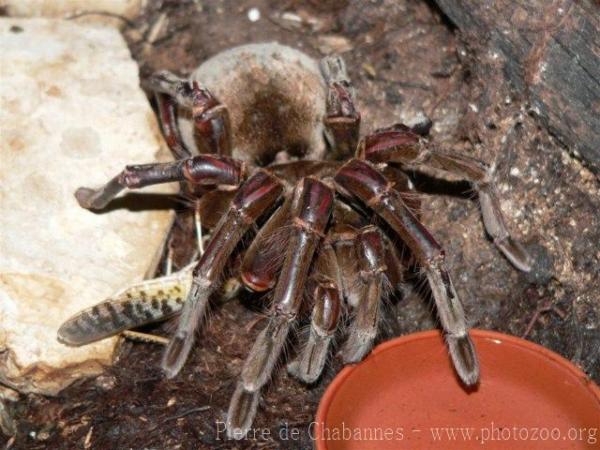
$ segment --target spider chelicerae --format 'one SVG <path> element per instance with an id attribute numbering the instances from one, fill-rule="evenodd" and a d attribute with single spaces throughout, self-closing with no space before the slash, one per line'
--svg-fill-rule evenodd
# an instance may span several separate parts
<path id="1" fill-rule="evenodd" d="M 228 410 L 227 426 L 229 437 L 240 438 L 246 434 L 255 416 L 261 389 L 267 384 L 292 330 L 304 311 L 311 311 L 309 332 L 296 358 L 288 364 L 288 372 L 308 384 L 318 380 L 347 310 L 352 318 L 340 351 L 344 363 L 359 362 L 371 349 L 377 334 L 382 296 L 401 287 L 407 263 L 416 264 L 430 288 L 455 369 L 463 384 L 472 385 L 479 381 L 479 366 L 462 307 L 446 267 L 443 249 L 419 219 L 418 204 L 407 172 L 417 171 L 471 183 L 477 194 L 485 228 L 498 248 L 518 270 L 531 271 L 531 257 L 511 236 L 503 218 L 488 166 L 480 161 L 436 147 L 423 136 L 425 127 L 396 124 L 360 138 L 360 115 L 355 104 L 355 94 L 342 57 L 329 55 L 317 64 L 301 52 L 276 44 L 254 44 L 227 51 L 220 71 L 235 78 L 221 80 L 211 66 L 185 80 L 165 71 L 154 74 L 146 84 L 154 92 L 163 133 L 176 161 L 129 166 L 99 189 L 80 188 L 75 194 L 82 208 L 102 209 L 122 190 L 169 182 L 180 182 L 183 191 L 198 199 L 198 221 L 210 231 L 210 240 L 199 258 L 180 271 L 130 287 L 107 300 L 68 319 L 59 330 L 59 338 L 70 345 L 81 345 L 179 314 L 178 325 L 164 352 L 161 365 L 168 378 L 175 377 L 187 359 L 211 296 L 221 287 L 224 271 L 233 253 L 244 247 L 237 276 L 246 288 L 257 293 L 269 292 L 271 300 L 267 322 L 247 356 Z M 230 105 L 222 104 L 212 92 L 234 90 Z M 212 78 L 210 92 L 203 79 Z M 295 69 L 286 72 L 286 63 Z M 404 250 L 412 256 L 408 263 Z"/>

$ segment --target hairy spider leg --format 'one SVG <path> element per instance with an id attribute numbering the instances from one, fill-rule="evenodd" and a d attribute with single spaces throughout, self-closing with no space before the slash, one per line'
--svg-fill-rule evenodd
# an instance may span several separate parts
<path id="1" fill-rule="evenodd" d="M 199 153 L 214 153 L 225 156 L 231 156 L 231 134 L 229 114 L 225 105 L 221 104 L 207 88 L 198 84 L 198 82 L 180 78 L 168 71 L 160 71 L 153 74 L 144 84 L 147 89 L 158 94 L 157 99 L 162 127 L 168 142 L 174 142 L 175 155 L 182 147 L 189 154 L 189 149 L 185 148 L 179 132 L 176 107 L 178 105 L 190 111 L 194 127 L 194 131 L 200 145 Z M 168 100 L 163 100 L 164 96 L 168 96 Z"/>
<path id="2" fill-rule="evenodd" d="M 356 256 L 359 262 L 360 269 L 359 276 L 362 290 L 359 302 L 356 308 L 356 313 L 345 342 L 341 352 L 345 363 L 353 363 L 361 361 L 371 349 L 378 330 L 379 309 L 382 296 L 382 290 L 386 271 L 384 243 L 379 232 L 376 227 L 370 225 L 360 230 L 357 239 Z"/>
<path id="3" fill-rule="evenodd" d="M 200 87 L 197 82 L 192 82 L 182 79 L 167 71 L 160 71 L 151 76 L 145 84 L 155 95 L 158 110 L 159 120 L 167 144 L 177 159 L 189 158 L 191 153 L 184 143 L 177 122 L 179 105 L 191 111 L 195 134 L 199 137 L 201 153 L 207 153 L 231 156 L 230 120 L 227 108 L 214 97 L 208 89 Z M 200 203 L 197 199 L 194 203 L 194 222 L 197 236 L 198 254 L 202 255 L 204 251 Z M 190 190 L 200 197 L 206 189 L 196 185 Z M 186 186 L 182 182 L 182 188 L 186 191 Z"/>
<path id="4" fill-rule="evenodd" d="M 195 333 L 204 314 L 210 296 L 219 286 L 222 272 L 229 257 L 243 236 L 257 219 L 278 201 L 283 191 L 283 186 L 276 178 L 264 170 L 260 170 L 242 184 L 233 199 L 228 210 L 218 223 L 204 252 L 193 271 L 193 278 L 188 296 L 183 307 L 176 332 L 172 337 L 163 355 L 161 366 L 167 377 L 171 378 L 177 375 L 187 358 L 195 338 Z"/>
<path id="5" fill-rule="evenodd" d="M 478 194 L 480 207 L 485 228 L 496 246 L 517 269 L 526 272 L 531 270 L 533 261 L 531 257 L 519 242 L 513 238 L 509 231 L 502 213 L 489 166 L 477 159 L 441 149 L 430 148 L 424 140 L 404 125 L 397 125 L 379 130 L 363 139 L 359 145 L 358 157 L 376 163 L 401 163 L 405 168 L 424 171 L 438 177 L 445 178 L 451 177 L 471 183 Z"/>
<path id="6" fill-rule="evenodd" d="M 406 244 L 411 250 L 418 263 L 424 271 L 430 284 L 440 320 L 445 331 L 451 357 L 458 375 L 466 385 L 473 385 L 479 380 L 479 366 L 473 343 L 470 339 L 462 305 L 455 290 L 445 265 L 445 256 L 441 247 L 429 232 L 404 203 L 399 193 L 390 187 L 390 182 L 378 171 L 367 162 L 354 159 L 343 165 L 334 178 L 338 192 L 352 202 L 356 199 L 377 213 Z"/>
<path id="7" fill-rule="evenodd" d="M 341 281 L 336 253 L 327 238 L 321 246 L 311 275 L 308 289 L 314 301 L 308 338 L 298 358 L 288 364 L 287 369 L 289 373 L 305 383 L 314 383 L 320 376 L 326 363 L 332 341 L 341 315 L 342 305 Z"/>
<path id="8" fill-rule="evenodd" d="M 155 92 L 154 96 L 156 101 L 159 121 L 163 135 L 169 148 L 176 159 L 183 159 L 188 158 L 192 155 L 190 151 L 185 145 L 181 136 L 177 121 L 177 103 L 171 95 Z"/>
<path id="9" fill-rule="evenodd" d="M 129 165 L 105 185 L 97 189 L 81 187 L 76 191 L 75 196 L 81 207 L 94 210 L 102 209 L 125 188 L 136 189 L 151 185 L 173 182 L 188 182 L 193 185 L 209 187 L 209 188 L 224 187 L 236 188 L 245 176 L 245 167 L 244 163 L 226 156 L 204 154 L 172 162 Z"/>
<path id="10" fill-rule="evenodd" d="M 332 212 L 334 196 L 331 188 L 315 178 L 305 177 L 295 186 L 291 214 L 293 227 L 288 241 L 285 259 L 274 292 L 274 298 L 267 325 L 257 338 L 245 361 L 239 381 L 228 411 L 227 428 L 229 437 L 240 439 L 246 434 L 255 416 L 259 392 L 269 379 L 282 351 L 291 326 L 295 321 L 302 302 L 304 290 L 312 259 L 321 240 Z"/>

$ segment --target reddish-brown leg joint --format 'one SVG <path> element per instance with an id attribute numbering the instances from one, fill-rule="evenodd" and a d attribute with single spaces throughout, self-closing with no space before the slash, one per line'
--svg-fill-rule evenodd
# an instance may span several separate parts
<path id="1" fill-rule="evenodd" d="M 420 137 L 409 128 L 402 124 L 398 124 L 388 128 L 380 129 L 362 139 L 359 145 L 357 157 L 374 163 L 395 161 L 399 154 L 405 159 L 416 158 L 419 153 L 419 149 Z"/>
<path id="2" fill-rule="evenodd" d="M 216 153 L 222 155 L 231 155 L 231 142 L 230 121 L 227 108 L 223 105 L 212 95 L 208 89 L 201 88 L 195 80 L 192 84 L 192 115 L 197 136 L 200 138 L 203 148 L 199 151 L 209 153 Z"/>
<path id="3" fill-rule="evenodd" d="M 208 186 L 238 186 L 243 178 L 245 178 L 245 163 L 226 156 L 203 154 L 184 161 L 183 170 L 183 174 L 186 180 L 195 185 Z"/>
<path id="4" fill-rule="evenodd" d="M 199 139 L 202 148 L 198 150 L 202 153 L 214 153 L 227 156 L 231 156 L 230 123 L 227 109 L 213 96 L 209 90 L 199 85 L 197 81 L 190 81 L 178 77 L 167 71 L 161 71 L 152 75 L 145 83 L 146 87 L 155 92 L 169 95 L 173 102 L 191 111 L 196 133 Z"/>
<path id="5" fill-rule="evenodd" d="M 443 253 L 441 248 L 430 233 L 420 222 L 405 204 L 397 191 L 391 189 L 389 181 L 379 172 L 366 162 L 354 159 L 347 163 L 339 170 L 334 179 L 342 194 L 349 195 L 356 198 L 379 214 L 403 240 L 411 250 L 420 264 L 425 267 L 439 255 Z"/>

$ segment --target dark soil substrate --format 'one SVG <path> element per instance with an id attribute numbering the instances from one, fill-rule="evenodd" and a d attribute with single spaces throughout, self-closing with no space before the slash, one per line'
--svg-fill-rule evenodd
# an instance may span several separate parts
<path id="1" fill-rule="evenodd" d="M 507 87 L 493 57 L 484 51 L 483 42 L 464 39 L 430 2 L 402 0 L 349 3 L 345 0 L 319 2 L 229 1 L 212 2 L 155 1 L 124 31 L 143 76 L 162 68 L 188 75 L 203 59 L 230 47 L 245 43 L 275 40 L 301 49 L 317 58 L 333 51 L 343 51 L 357 89 L 364 133 L 395 121 L 411 121 L 423 114 L 433 119 L 432 139 L 498 166 L 496 177 L 504 211 L 515 233 L 539 259 L 535 273 L 526 276 L 515 271 L 485 236 L 476 203 L 458 186 L 417 176 L 418 185 L 429 194 L 423 197 L 424 219 L 445 247 L 452 276 L 473 326 L 524 336 L 563 355 L 600 382 L 600 306 L 600 200 L 598 180 L 541 128 L 525 102 Z M 125 342 L 117 363 L 100 377 L 73 385 L 55 399 L 32 395 L 13 406 L 18 432 L 8 443 L 11 448 L 67 449 L 82 448 L 156 449 L 237 448 L 312 448 L 309 431 L 321 394 L 342 365 L 334 358 L 316 386 L 305 387 L 279 369 L 259 406 L 254 435 L 242 442 L 225 441 L 222 424 L 244 357 L 263 324 L 257 301 L 231 301 L 215 307 L 198 340 L 198 345 L 180 375 L 173 380 L 164 379 L 158 367 L 162 348 L 157 345 Z M 430 304 L 413 290 L 391 308 L 384 336 L 436 327 Z M 161 15 L 166 12 L 169 24 L 150 43 L 143 40 Z M 260 9 L 261 20 L 251 23 L 246 13 L 253 7 Z M 151 330 L 166 335 L 173 325 L 167 323 Z M 302 21 L 286 20 L 284 12 L 293 13 Z"/>

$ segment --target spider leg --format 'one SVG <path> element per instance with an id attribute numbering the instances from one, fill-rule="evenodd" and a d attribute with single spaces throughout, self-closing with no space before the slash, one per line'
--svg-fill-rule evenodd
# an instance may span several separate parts
<path id="1" fill-rule="evenodd" d="M 159 123 L 160 125 L 167 144 L 176 159 L 184 159 L 192 156 L 190 151 L 183 142 L 177 122 L 177 105 L 171 96 L 157 92 L 156 91 L 155 96 L 158 111 Z"/>
<path id="2" fill-rule="evenodd" d="M 320 63 L 321 72 L 327 86 L 326 114 L 323 120 L 325 128 L 325 135 L 333 151 L 332 159 L 338 159 L 354 154 L 358 143 L 360 127 L 360 114 L 356 109 L 354 103 L 354 89 L 349 78 L 344 61 L 340 56 L 329 56 L 322 59 Z"/>
<path id="3" fill-rule="evenodd" d="M 357 252 L 356 243 L 357 229 L 349 225 L 344 224 L 335 226 L 328 234 L 328 239 L 332 244 L 335 251 L 339 267 L 340 279 L 340 286 L 344 297 L 347 303 L 353 307 L 357 307 L 360 302 L 361 295 L 362 295 L 359 283 L 357 283 L 357 274 L 360 270 L 358 261 L 356 257 Z"/>
<path id="4" fill-rule="evenodd" d="M 282 247 L 287 242 L 290 229 L 286 226 L 290 220 L 291 200 L 288 199 L 277 209 L 259 231 L 249 247 L 246 251 L 242 262 L 241 271 L 241 280 L 248 288 L 255 292 L 264 292 L 271 289 L 275 286 L 277 275 L 283 263 L 282 256 Z"/>
<path id="5" fill-rule="evenodd" d="M 151 185 L 169 182 L 188 182 L 194 185 L 210 187 L 218 186 L 227 187 L 237 187 L 245 175 L 245 168 L 244 163 L 226 156 L 204 154 L 181 160 L 170 162 L 126 166 L 125 169 L 103 186 L 97 189 L 81 187 L 76 191 L 75 196 L 80 205 L 87 209 L 100 209 L 104 207 L 117 195 L 126 188 L 135 189 Z"/>
<path id="6" fill-rule="evenodd" d="M 333 193 L 330 188 L 315 178 L 308 177 L 302 179 L 295 189 L 291 208 L 292 228 L 287 246 L 286 255 L 274 292 L 274 300 L 267 325 L 257 338 L 244 364 L 239 382 L 230 404 L 227 422 L 228 436 L 239 439 L 245 436 L 254 418 L 260 389 L 266 384 L 283 349 L 288 333 L 300 309 L 306 282 L 313 257 L 331 215 L 333 203 Z"/>
<path id="7" fill-rule="evenodd" d="M 193 263 L 183 269 L 171 275 L 141 282 L 128 288 L 99 304 L 81 311 L 63 323 L 58 331 L 58 339 L 64 343 L 75 346 L 85 345 L 107 337 L 115 335 L 122 331 L 163 320 L 178 313 L 189 290 L 191 284 Z"/>
<path id="8" fill-rule="evenodd" d="M 343 296 L 347 303 L 353 308 L 357 308 L 363 295 L 362 290 L 361 283 L 357 281 L 357 275 L 360 271 L 359 260 L 356 256 L 358 251 L 357 246 L 357 236 L 359 231 L 351 225 L 345 224 L 340 224 L 333 227 L 329 233 L 327 238 L 332 244 L 335 250 L 338 262 L 341 282 L 340 285 Z M 404 284 L 404 271 L 406 267 L 405 260 L 399 253 L 397 245 L 393 244 L 389 237 L 384 234 L 380 235 L 384 241 L 385 247 L 385 257 L 386 277 L 393 289 L 401 289 Z"/>
<path id="9" fill-rule="evenodd" d="M 367 226 L 360 230 L 357 239 L 357 256 L 360 266 L 359 277 L 361 281 L 362 293 L 359 304 L 356 309 L 356 316 L 350 328 L 347 339 L 342 349 L 344 363 L 360 362 L 371 349 L 377 333 L 380 302 L 385 275 L 387 268 L 385 264 L 385 247 L 381 236 L 375 226 Z"/>
<path id="10" fill-rule="evenodd" d="M 400 125 L 377 131 L 364 139 L 359 146 L 359 157 L 375 163 L 397 162 L 408 168 L 431 173 L 435 176 L 469 181 L 477 191 L 483 220 L 486 229 L 496 246 L 517 269 L 526 272 L 531 270 L 533 261 L 531 257 L 519 242 L 511 236 L 502 213 L 489 166 L 477 159 L 448 151 L 428 148 L 418 136 L 405 126 Z"/>
<path id="11" fill-rule="evenodd" d="M 332 243 L 337 256 L 341 281 L 340 285 L 345 301 L 354 311 L 358 311 L 360 306 L 364 306 L 365 284 L 360 278 L 361 268 L 360 263 L 362 256 L 358 241 L 359 230 L 347 223 L 342 223 L 332 227 L 328 235 L 328 240 Z M 387 234 L 381 233 L 380 236 L 383 240 L 385 254 L 383 264 L 386 268 L 385 273 L 386 282 L 382 289 L 388 286 L 401 292 L 405 291 L 404 278 L 405 263 L 406 258 L 399 253 L 399 246 L 391 241 Z M 381 219 L 375 221 L 376 226 L 380 226 Z M 361 226 L 355 221 L 356 226 Z"/>
<path id="12" fill-rule="evenodd" d="M 388 236 L 383 233 L 381 236 L 384 242 L 385 254 L 385 265 L 386 269 L 385 273 L 387 280 L 390 284 L 392 289 L 400 291 L 405 287 L 404 271 L 406 270 L 406 265 L 398 251 L 397 245 L 393 244 Z"/>
<path id="13" fill-rule="evenodd" d="M 473 385 L 479 380 L 479 365 L 473 344 L 469 336 L 462 305 L 455 290 L 445 265 L 445 255 L 439 244 L 404 203 L 399 193 L 391 188 L 390 182 L 379 172 L 368 163 L 354 158 L 344 165 L 334 177 L 338 192 L 344 196 L 357 199 L 378 214 L 407 245 L 424 271 L 430 284 L 440 320 L 445 331 L 451 357 L 458 374 L 466 385 Z"/>
<path id="14" fill-rule="evenodd" d="M 243 183 L 232 200 L 229 210 L 221 219 L 212 233 L 210 241 L 193 271 L 193 279 L 189 294 L 182 310 L 177 330 L 171 339 L 164 353 L 161 365 L 168 378 L 174 377 L 180 370 L 187 358 L 195 337 L 195 332 L 207 306 L 209 297 L 219 287 L 219 278 L 228 259 L 242 237 L 255 221 L 259 217 L 279 199 L 283 190 L 282 184 L 273 176 L 262 169 Z"/>
<path id="15" fill-rule="evenodd" d="M 174 131 L 178 129 L 176 121 L 176 113 L 174 109 L 175 104 L 190 110 L 196 135 L 199 139 L 201 147 L 200 153 L 213 153 L 231 156 L 231 138 L 229 114 L 227 108 L 217 100 L 207 88 L 201 86 L 195 81 L 190 81 L 180 78 L 168 71 L 160 71 L 153 74 L 144 84 L 146 88 L 156 93 L 170 96 L 169 104 L 165 104 L 165 115 L 161 109 L 161 100 L 157 99 L 159 103 L 159 110 L 161 114 L 161 120 L 166 119 L 163 129 L 166 127 Z M 173 138 L 180 137 L 178 131 L 164 134 Z M 182 145 L 181 138 L 178 145 Z"/>
<path id="16" fill-rule="evenodd" d="M 318 379 L 326 363 L 330 345 L 333 339 L 341 312 L 341 282 L 336 255 L 330 243 L 326 241 L 320 249 L 311 278 L 310 291 L 313 295 L 315 302 L 312 313 L 311 322 L 308 340 L 298 358 L 287 365 L 288 372 L 305 383 L 313 383 Z"/>

